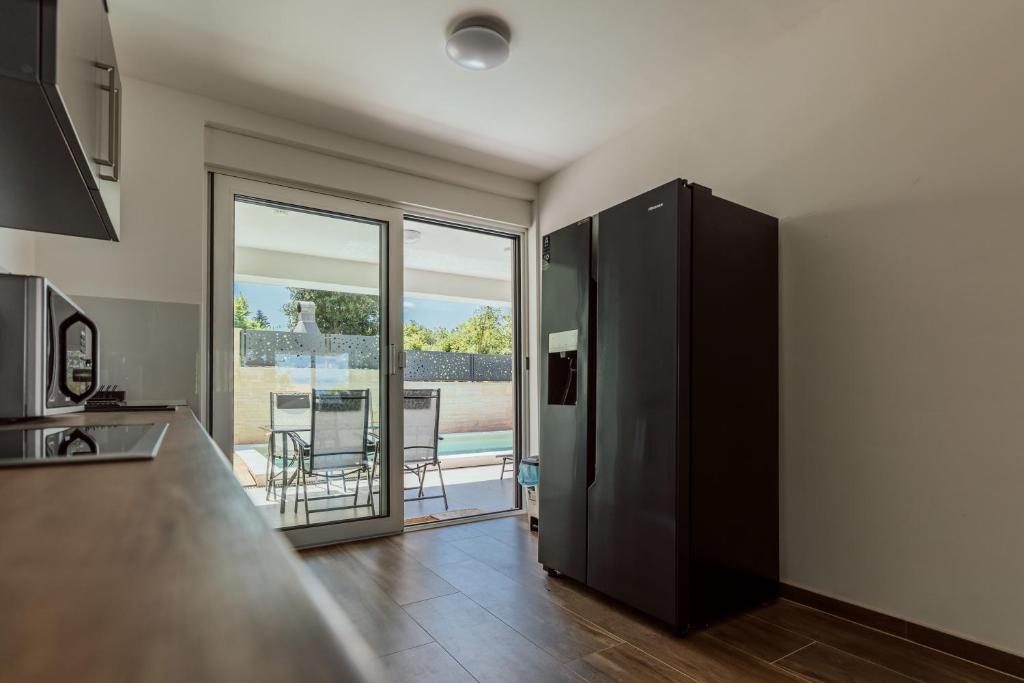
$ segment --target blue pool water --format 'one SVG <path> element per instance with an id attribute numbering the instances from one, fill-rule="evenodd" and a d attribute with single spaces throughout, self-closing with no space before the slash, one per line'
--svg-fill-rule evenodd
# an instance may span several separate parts
<path id="1" fill-rule="evenodd" d="M 458 433 L 448 434 L 442 434 L 442 439 L 439 443 L 439 455 L 443 457 L 449 455 L 464 455 L 476 453 L 509 451 L 513 450 L 513 431 L 508 429 L 503 431 Z"/>

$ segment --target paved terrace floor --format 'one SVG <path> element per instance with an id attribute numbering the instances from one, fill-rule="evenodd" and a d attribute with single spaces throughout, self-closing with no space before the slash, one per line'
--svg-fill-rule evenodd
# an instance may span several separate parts
<path id="1" fill-rule="evenodd" d="M 444 477 L 448 499 L 448 511 L 445 515 L 444 500 L 439 498 L 405 503 L 405 519 L 424 522 L 435 521 L 427 518 L 448 519 L 504 511 L 514 508 L 514 476 L 507 471 L 502 479 L 500 464 L 444 470 Z M 279 500 L 276 496 L 269 499 L 265 488 L 251 482 L 244 488 L 253 503 L 274 527 L 285 528 L 305 524 L 305 510 L 301 500 L 296 513 L 294 502 L 294 485 L 289 488 L 284 514 L 279 511 Z M 369 506 L 356 509 L 316 513 L 311 514 L 311 523 L 344 520 L 369 515 Z M 424 496 L 440 495 L 440 487 L 436 471 L 431 471 L 425 481 Z M 336 499 L 328 503 L 311 502 L 310 509 L 349 504 L 351 499 Z M 326 489 L 321 485 L 308 486 L 310 498 L 326 494 Z M 359 504 L 367 505 L 365 478 L 361 484 Z M 416 479 L 411 475 L 406 475 L 406 486 L 416 485 Z M 379 482 L 375 482 L 375 495 L 379 497 Z M 406 491 L 406 497 L 413 497 L 417 491 Z M 338 493 L 338 486 L 334 482 L 331 492 Z M 350 485 L 348 489 L 354 492 L 354 486 Z"/>

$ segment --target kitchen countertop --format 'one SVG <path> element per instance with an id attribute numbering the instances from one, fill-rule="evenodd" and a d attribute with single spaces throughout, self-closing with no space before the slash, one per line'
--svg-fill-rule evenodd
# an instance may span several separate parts
<path id="1" fill-rule="evenodd" d="M 171 411 L 81 414 L 0 427 L 171 423 L 155 460 L 4 469 L 0 474 L 0 681 L 246 681 L 377 681 L 377 670 L 371 652 L 323 587 L 304 568 L 285 539 L 268 527 L 244 494 L 223 455 L 186 407 Z"/>

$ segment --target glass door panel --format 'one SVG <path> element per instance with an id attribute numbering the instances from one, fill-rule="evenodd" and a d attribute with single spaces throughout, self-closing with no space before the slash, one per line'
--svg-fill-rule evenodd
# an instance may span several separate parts
<path id="1" fill-rule="evenodd" d="M 404 284 L 405 409 L 406 447 L 404 456 L 405 524 L 411 526 L 512 510 L 519 506 L 516 476 L 520 424 L 518 354 L 518 236 L 406 217 L 404 225 Z M 422 411 L 413 410 L 428 392 L 434 392 L 437 401 L 436 442 L 411 445 L 412 425 Z"/>
<path id="2" fill-rule="evenodd" d="M 251 503 L 272 526 L 287 530 L 300 544 L 324 542 L 400 529 L 394 508 L 391 444 L 396 443 L 388 400 L 400 394 L 396 349 L 391 346 L 390 267 L 394 267 L 391 232 L 401 229 L 401 215 L 389 208 L 217 175 L 215 185 L 213 340 L 214 344 L 214 388 L 211 414 L 215 438 L 231 459 L 233 469 Z"/>

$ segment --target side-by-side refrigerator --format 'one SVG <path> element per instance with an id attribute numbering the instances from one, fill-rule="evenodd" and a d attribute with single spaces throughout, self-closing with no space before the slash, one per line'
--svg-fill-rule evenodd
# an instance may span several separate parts
<path id="1" fill-rule="evenodd" d="M 678 179 L 543 237 L 541 269 L 540 560 L 547 570 L 581 582 L 686 632 L 775 597 L 778 577 L 778 384 L 777 219 L 715 196 L 707 188 Z"/>

